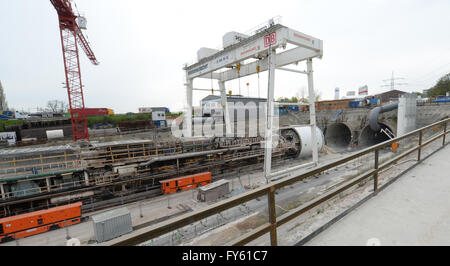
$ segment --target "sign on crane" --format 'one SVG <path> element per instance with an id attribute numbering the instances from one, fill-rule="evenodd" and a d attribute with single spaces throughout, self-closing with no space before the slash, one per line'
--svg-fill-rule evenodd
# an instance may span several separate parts
<path id="1" fill-rule="evenodd" d="M 78 49 L 78 43 L 91 62 L 95 65 L 99 64 L 90 46 L 81 29 L 86 29 L 86 21 L 84 17 L 76 16 L 72 8 L 71 0 L 50 0 L 57 12 L 58 16 L 64 63 L 65 70 L 66 86 L 68 93 L 70 113 L 71 117 L 74 141 L 83 140 L 89 140 L 89 136 L 85 111 L 85 106 L 83 92 L 83 88 L 81 76 Z"/>

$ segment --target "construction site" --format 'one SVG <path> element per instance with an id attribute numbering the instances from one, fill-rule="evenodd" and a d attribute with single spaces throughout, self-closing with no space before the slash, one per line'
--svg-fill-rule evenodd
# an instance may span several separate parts
<path id="1" fill-rule="evenodd" d="M 448 237 L 427 242 L 404 238 L 397 227 L 395 233 L 384 232 L 374 236 L 355 233 L 349 220 L 363 207 L 384 199 L 381 195 L 396 195 L 397 199 L 387 200 L 386 207 L 402 200 L 399 195 L 409 198 L 408 188 L 395 193 L 394 188 L 416 171 L 423 171 L 416 176 L 421 177 L 441 167 L 448 167 L 450 108 L 450 86 L 446 94 L 435 96 L 418 95 L 407 89 L 402 90 L 393 73 L 382 92 L 370 94 L 366 85 L 341 97 L 339 88 L 334 89 L 334 99 L 320 100 L 317 96 L 315 65 L 326 58 L 326 41 L 285 25 L 276 16 L 247 33 L 224 32 L 221 49 L 201 47 L 201 42 L 191 41 L 199 47 L 196 60 L 171 72 L 183 72 L 185 79 L 180 86 L 186 96 L 183 110 L 173 114 L 167 106 L 135 107 L 139 113 L 120 114 L 116 109 L 86 107 L 84 80 L 80 60 L 87 59 L 101 71 L 102 65 L 86 35 L 86 18 L 79 13 L 73 0 L 50 0 L 49 8 L 56 10 L 58 24 L 62 56 L 59 67 L 64 70 L 64 89 L 67 93 L 68 105 L 66 111 L 53 110 L 30 112 L 12 110 L 12 101 L 6 102 L 8 84 L 0 83 L 0 117 L 4 124 L 0 124 L 0 246 L 187 246 L 250 245 L 258 246 L 327 245 L 373 245 L 369 237 L 379 237 L 385 245 L 448 245 L 450 228 L 443 228 L 442 234 Z M 307 96 L 298 101 L 276 100 L 276 79 L 281 71 L 306 78 Z M 258 96 L 241 93 L 241 80 L 251 76 L 258 79 Z M 443 170 L 443 179 L 432 178 L 435 186 L 449 190 L 441 181 L 449 174 Z M 232 91 L 229 84 L 239 80 L 239 93 Z M 397 236 L 395 240 L 380 237 L 383 233 Z M 218 88 L 200 87 L 210 83 L 218 84 Z M 416 186 L 426 187 L 431 185 L 425 180 Z M 267 77 L 263 85 L 259 78 L 263 72 Z M 355 242 L 345 238 L 354 235 Z M 418 192 L 423 202 L 427 197 Z M 430 212 L 444 213 L 436 208 Z M 421 169 L 428 166 L 433 170 Z"/>

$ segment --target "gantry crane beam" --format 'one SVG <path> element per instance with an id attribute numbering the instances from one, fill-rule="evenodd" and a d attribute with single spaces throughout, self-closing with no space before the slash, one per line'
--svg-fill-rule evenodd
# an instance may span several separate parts
<path id="1" fill-rule="evenodd" d="M 274 126 L 274 105 L 275 69 L 283 70 L 296 73 L 306 74 L 308 78 L 309 106 L 313 163 L 318 164 L 318 155 L 316 129 L 315 103 L 312 62 L 312 58 L 323 58 L 323 41 L 319 39 L 279 24 L 274 24 L 272 20 L 268 25 L 251 36 L 246 37 L 233 44 L 227 46 L 222 50 L 200 59 L 195 64 L 185 65 L 186 79 L 185 83 L 187 96 L 187 107 L 185 113 L 185 121 L 184 136 L 192 136 L 192 104 L 194 79 L 198 78 L 217 79 L 221 94 L 221 103 L 224 114 L 225 127 L 227 136 L 234 136 L 231 119 L 234 114 L 229 112 L 226 96 L 225 82 L 264 71 L 268 71 L 267 103 L 265 133 L 265 158 L 264 173 L 267 180 L 274 176 L 271 172 L 271 160 Z M 302 71 L 283 67 L 306 60 L 306 71 Z M 286 49 L 288 44 L 295 47 L 280 53 L 276 53 L 278 48 Z"/>
<path id="2" fill-rule="evenodd" d="M 73 136 L 74 141 L 83 140 L 89 140 L 89 137 L 85 112 L 85 105 L 84 100 L 79 58 L 78 43 L 89 59 L 95 66 L 99 64 L 88 42 L 76 21 L 77 17 L 73 11 L 70 0 L 49 0 L 57 11 L 59 24 L 65 70 L 66 86 L 68 93 L 69 105 L 72 123 Z"/>

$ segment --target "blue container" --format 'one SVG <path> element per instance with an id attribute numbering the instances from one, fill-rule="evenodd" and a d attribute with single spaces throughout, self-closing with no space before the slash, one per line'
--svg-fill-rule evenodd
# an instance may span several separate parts
<path id="1" fill-rule="evenodd" d="M 378 100 L 380 99 L 376 98 L 373 98 L 375 99 L 370 99 L 370 104 L 373 105 L 377 105 L 378 104 Z"/>
<path id="2" fill-rule="evenodd" d="M 359 106 L 360 102 L 361 101 L 353 101 L 349 102 L 349 107 L 352 108 L 357 108 Z"/>
<path id="3" fill-rule="evenodd" d="M 437 103 L 450 102 L 450 96 L 438 96 L 436 100 L 432 101 L 435 103 Z"/>
<path id="4" fill-rule="evenodd" d="M 276 113 L 278 113 L 278 115 L 287 114 L 287 110 L 285 109 L 280 109 L 276 110 Z"/>

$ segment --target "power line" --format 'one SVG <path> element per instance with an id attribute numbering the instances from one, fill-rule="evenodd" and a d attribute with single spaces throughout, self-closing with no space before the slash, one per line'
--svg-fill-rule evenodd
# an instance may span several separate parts
<path id="1" fill-rule="evenodd" d="M 392 91 L 393 89 L 394 91 L 395 86 L 403 85 L 407 85 L 409 83 L 399 83 L 394 81 L 399 80 L 405 79 L 403 78 L 396 78 L 394 77 L 394 73 L 392 70 L 392 75 L 390 79 L 383 80 L 383 82 L 388 82 L 389 80 L 389 84 L 385 84 L 380 86 L 383 87 L 390 87 Z"/>
<path id="2" fill-rule="evenodd" d="M 442 71 L 441 69 L 448 69 L 444 67 L 448 67 L 446 66 L 450 65 L 450 62 L 449 62 L 425 74 L 418 78 L 412 80 L 415 81 L 426 81 L 430 79 L 435 77 L 435 75 L 441 75 Z M 444 70 L 444 74 L 446 72 L 450 72 L 448 70 Z"/>

